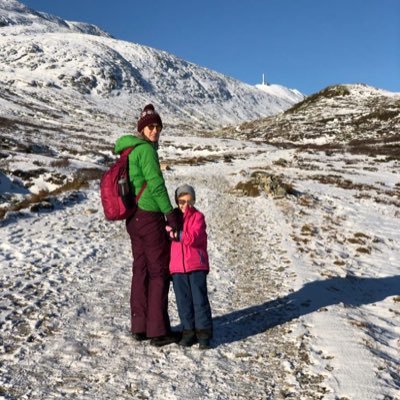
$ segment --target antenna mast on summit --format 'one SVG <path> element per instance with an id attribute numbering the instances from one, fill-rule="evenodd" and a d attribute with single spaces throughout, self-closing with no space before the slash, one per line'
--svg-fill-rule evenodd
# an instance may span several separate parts
<path id="1" fill-rule="evenodd" d="M 264 72 L 262 75 L 262 85 L 265 85 Z"/>

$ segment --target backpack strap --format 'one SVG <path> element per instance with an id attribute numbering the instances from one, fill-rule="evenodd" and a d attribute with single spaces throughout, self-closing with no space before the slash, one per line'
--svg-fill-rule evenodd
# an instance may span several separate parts
<path id="1" fill-rule="evenodd" d="M 121 156 L 125 156 L 127 159 L 126 172 L 128 180 L 129 182 L 129 154 L 134 150 L 137 145 L 134 146 L 130 147 L 129 147 L 123 150 L 121 154 Z M 147 186 L 147 182 L 145 181 L 142 186 L 138 194 L 136 195 L 135 200 L 136 204 L 138 204 L 138 202 L 143 192 Z"/>
<path id="2" fill-rule="evenodd" d="M 145 181 L 142 186 L 138 194 L 135 199 L 136 203 L 137 205 L 138 203 L 138 202 L 143 192 L 147 185 L 147 182 Z"/>

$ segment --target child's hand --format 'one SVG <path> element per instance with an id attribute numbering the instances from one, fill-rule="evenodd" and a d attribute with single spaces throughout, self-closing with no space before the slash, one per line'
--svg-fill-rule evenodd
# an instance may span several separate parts
<path id="1" fill-rule="evenodd" d="M 165 228 L 168 234 L 170 239 L 172 240 L 176 240 L 177 238 L 177 231 L 172 228 L 171 226 L 167 225 Z"/>

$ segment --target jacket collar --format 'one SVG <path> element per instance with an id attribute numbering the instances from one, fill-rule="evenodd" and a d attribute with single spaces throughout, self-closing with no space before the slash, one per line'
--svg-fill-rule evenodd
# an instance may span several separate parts
<path id="1" fill-rule="evenodd" d="M 189 207 L 187 207 L 184 214 L 183 215 L 184 218 L 186 218 L 194 214 L 196 210 L 197 209 L 193 206 Z"/>

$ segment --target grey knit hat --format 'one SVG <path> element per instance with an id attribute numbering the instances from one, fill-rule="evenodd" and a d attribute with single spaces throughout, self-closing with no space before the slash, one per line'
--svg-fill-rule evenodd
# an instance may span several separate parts
<path id="1" fill-rule="evenodd" d="M 193 187 L 187 184 L 185 184 L 178 187 L 175 192 L 175 200 L 178 205 L 178 200 L 181 195 L 186 194 L 190 194 L 192 199 L 192 205 L 194 205 L 196 200 L 195 191 Z"/>

